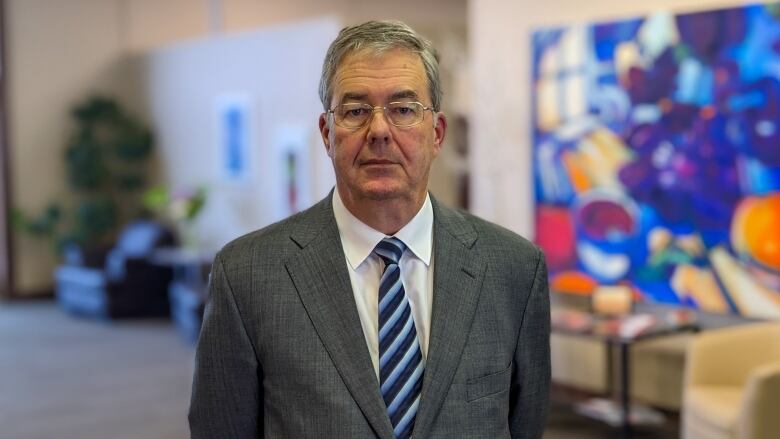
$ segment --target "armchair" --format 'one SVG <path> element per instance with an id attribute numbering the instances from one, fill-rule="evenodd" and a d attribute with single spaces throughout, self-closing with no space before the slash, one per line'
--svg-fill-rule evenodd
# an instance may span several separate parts
<path id="1" fill-rule="evenodd" d="M 55 270 L 56 293 L 58 300 L 63 308 L 75 314 L 107 318 L 168 315 L 169 311 L 167 289 L 172 277 L 172 268 L 154 264 L 152 254 L 158 247 L 174 245 L 175 241 L 172 233 L 157 222 L 141 220 L 128 224 L 121 233 L 115 246 L 105 251 L 86 252 L 74 246 L 65 250 L 65 263 Z"/>
<path id="2" fill-rule="evenodd" d="M 685 378 L 682 423 L 682 438 L 687 439 L 731 438 L 740 439 L 762 439 L 777 438 L 780 431 L 780 417 L 777 412 L 780 405 L 780 322 L 750 324 L 708 331 L 697 336 L 689 347 Z"/>

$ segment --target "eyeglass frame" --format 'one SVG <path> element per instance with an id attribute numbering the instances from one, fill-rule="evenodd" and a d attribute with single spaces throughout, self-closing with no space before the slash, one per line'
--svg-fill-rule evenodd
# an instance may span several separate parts
<path id="1" fill-rule="evenodd" d="M 381 109 L 384 116 L 390 125 L 401 128 L 407 128 L 419 125 L 424 121 L 425 111 L 437 112 L 434 107 L 428 107 L 418 101 L 392 101 L 383 106 L 373 106 L 369 104 L 360 102 L 348 103 L 341 103 L 325 111 L 325 113 L 333 115 L 333 120 L 336 125 L 348 129 L 357 130 L 369 125 L 372 120 L 377 109 Z M 364 123 L 358 126 L 353 127 L 341 125 L 336 121 L 335 112 L 334 110 L 341 105 L 351 105 L 349 104 L 364 105 L 371 108 L 371 117 L 368 117 Z M 388 106 L 395 104 L 405 104 L 416 104 L 421 106 L 423 112 L 420 121 L 409 125 L 396 125 L 387 114 Z"/>

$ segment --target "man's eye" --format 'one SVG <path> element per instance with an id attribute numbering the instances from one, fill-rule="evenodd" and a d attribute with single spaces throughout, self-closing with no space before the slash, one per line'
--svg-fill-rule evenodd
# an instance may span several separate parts
<path id="1" fill-rule="evenodd" d="M 414 114 L 414 108 L 410 106 L 398 106 L 393 109 L 393 111 L 397 114 L 403 116 Z"/>
<path id="2" fill-rule="evenodd" d="M 365 108 L 350 108 L 352 109 L 348 109 L 343 113 L 344 117 L 348 117 L 353 118 L 360 117 L 365 115 L 367 111 Z"/>

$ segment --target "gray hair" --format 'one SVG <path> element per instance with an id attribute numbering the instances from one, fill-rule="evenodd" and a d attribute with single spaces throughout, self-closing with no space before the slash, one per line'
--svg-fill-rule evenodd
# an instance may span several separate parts
<path id="1" fill-rule="evenodd" d="M 406 49 L 419 55 L 424 67 L 428 84 L 429 92 L 434 110 L 439 112 L 443 94 L 439 76 L 438 54 L 429 41 L 418 34 L 407 25 L 399 21 L 370 21 L 359 25 L 346 27 L 342 29 L 336 39 L 331 43 L 324 60 L 319 87 L 319 93 L 324 109 L 328 111 L 332 95 L 332 81 L 338 67 L 346 56 L 363 49 L 371 50 L 377 55 L 393 49 Z"/>

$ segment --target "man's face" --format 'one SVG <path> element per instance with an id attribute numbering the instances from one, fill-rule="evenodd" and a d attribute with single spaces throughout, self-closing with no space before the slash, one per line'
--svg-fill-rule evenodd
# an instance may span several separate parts
<path id="1" fill-rule="evenodd" d="M 338 190 L 347 205 L 359 209 L 361 200 L 407 200 L 413 203 L 421 203 L 426 193 L 429 170 L 432 162 L 440 150 L 446 129 L 446 120 L 443 114 L 424 110 L 424 119 L 420 124 L 409 127 L 396 127 L 388 121 L 381 110 L 376 110 L 369 122 L 361 128 L 351 129 L 336 125 L 331 114 L 321 114 L 319 124 L 326 150 L 333 162 Z M 359 52 L 346 56 L 334 75 L 332 87 L 333 91 L 330 107 L 345 103 L 366 103 L 372 106 L 383 106 L 396 101 L 417 101 L 428 107 L 432 105 L 423 64 L 418 55 L 405 50 L 397 49 L 377 55 L 365 52 Z"/>

